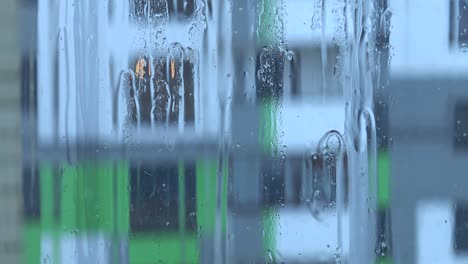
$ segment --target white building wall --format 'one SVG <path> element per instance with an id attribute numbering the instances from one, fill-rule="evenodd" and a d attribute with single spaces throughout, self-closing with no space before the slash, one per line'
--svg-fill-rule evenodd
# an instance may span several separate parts
<path id="1" fill-rule="evenodd" d="M 461 75 L 468 76 L 468 53 L 450 49 L 449 37 L 450 13 L 450 0 L 390 0 L 389 5 L 392 13 L 390 41 L 392 58 L 390 70 L 392 75 L 403 75 L 407 76 L 416 75 L 429 75 L 434 76 Z"/>

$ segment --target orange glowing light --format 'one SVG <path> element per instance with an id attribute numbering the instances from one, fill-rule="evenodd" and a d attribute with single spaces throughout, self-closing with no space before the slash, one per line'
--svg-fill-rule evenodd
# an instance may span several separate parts
<path id="1" fill-rule="evenodd" d="M 171 60 L 171 78 L 174 79 L 175 77 L 175 64 L 174 60 Z"/>

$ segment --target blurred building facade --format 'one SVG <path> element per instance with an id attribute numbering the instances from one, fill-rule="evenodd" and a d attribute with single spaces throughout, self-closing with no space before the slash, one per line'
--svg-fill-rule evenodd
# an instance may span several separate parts
<path id="1" fill-rule="evenodd" d="M 392 57 L 390 68 L 390 85 L 387 92 L 388 124 L 391 182 L 391 223 L 394 263 L 464 263 L 468 260 L 467 256 L 468 220 L 467 208 L 468 194 L 462 186 L 467 186 L 468 182 L 466 175 L 468 131 L 468 56 L 467 49 L 468 11 L 468 1 L 462 0 L 432 1 L 410 0 L 390 0 L 389 4 L 393 14 L 390 41 Z"/>

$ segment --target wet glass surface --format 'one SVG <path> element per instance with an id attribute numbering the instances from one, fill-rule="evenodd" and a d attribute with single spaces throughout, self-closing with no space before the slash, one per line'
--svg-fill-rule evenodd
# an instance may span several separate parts
<path id="1" fill-rule="evenodd" d="M 0 152 L 1 172 L 6 175 L 0 183 L 0 234 L 0 263 L 444 263 L 465 263 L 468 242 L 465 174 L 468 125 L 467 54 L 468 3 L 464 0 L 428 1 L 380 0 L 235 0 L 59 0 L 4 0 L 0 7 L 6 15 L 0 51 L 9 63 L 0 63 L 0 134 L 5 151 Z"/>

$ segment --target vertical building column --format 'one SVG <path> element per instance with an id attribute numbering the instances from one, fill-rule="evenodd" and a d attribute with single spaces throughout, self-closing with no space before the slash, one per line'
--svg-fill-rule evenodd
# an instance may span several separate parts
<path id="1" fill-rule="evenodd" d="M 228 260 L 233 263 L 263 262 L 263 245 L 262 237 L 263 229 L 262 216 L 263 180 L 261 174 L 261 156 L 259 138 L 259 134 L 261 118 L 261 110 L 255 105 L 256 93 L 255 87 L 256 75 L 255 60 L 257 51 L 256 46 L 255 26 L 257 22 L 257 2 L 252 0 L 233 1 L 232 14 L 232 31 L 237 33 L 232 35 L 232 44 L 234 65 L 233 78 L 233 93 L 231 125 L 231 138 L 233 146 L 230 159 L 231 167 L 229 184 L 230 191 L 228 215 L 229 236 L 228 245 Z"/>
<path id="2" fill-rule="evenodd" d="M 0 263 L 19 263 L 20 249 L 21 203 L 21 139 L 20 141 L 21 130 L 19 67 L 20 60 L 19 55 L 17 28 L 17 1 L 13 0 L 2 0 L 0 3 L 0 58 L 0 107 L 0 207 Z"/>

